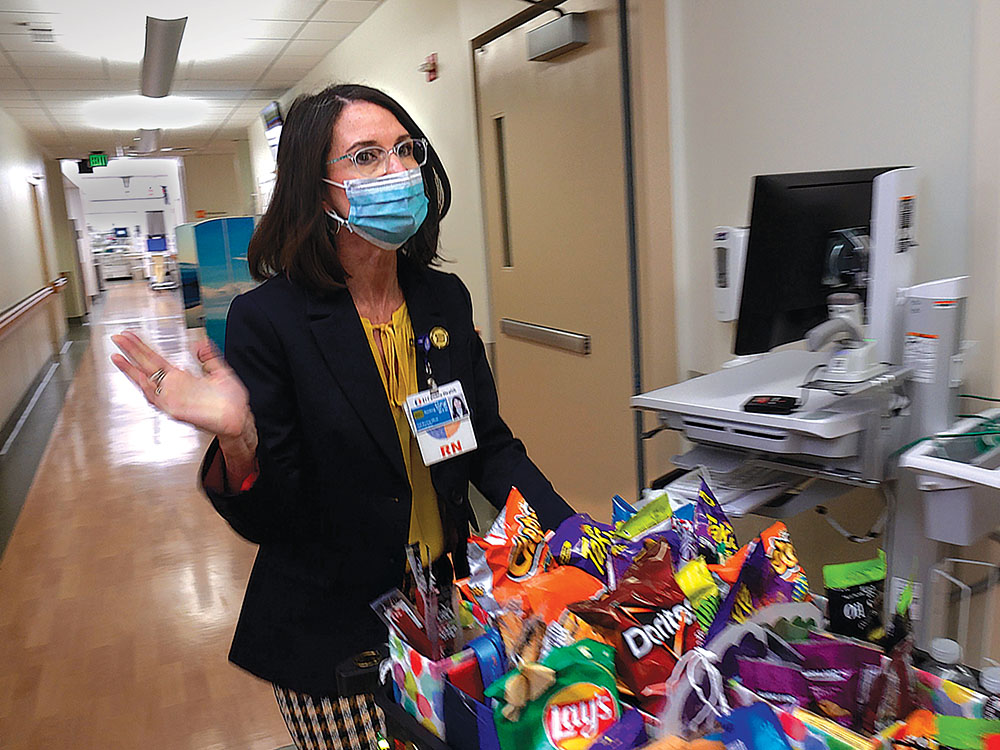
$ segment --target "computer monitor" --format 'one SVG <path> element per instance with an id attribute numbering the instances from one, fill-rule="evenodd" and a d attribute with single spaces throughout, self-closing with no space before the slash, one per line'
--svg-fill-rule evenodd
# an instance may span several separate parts
<path id="1" fill-rule="evenodd" d="M 831 241 L 838 230 L 855 230 L 848 235 L 867 235 L 871 222 L 873 179 L 895 167 L 755 176 L 745 269 L 734 349 L 736 355 L 763 353 L 783 344 L 802 339 L 810 329 L 828 319 L 826 300 L 832 292 L 853 291 L 865 296 L 865 285 L 845 282 L 845 276 L 834 280 L 828 271 Z M 860 282 L 866 274 L 858 273 L 853 279 Z"/>
<path id="2" fill-rule="evenodd" d="M 129 232 L 127 228 L 114 228 L 114 236 L 117 238 L 129 238 Z"/>

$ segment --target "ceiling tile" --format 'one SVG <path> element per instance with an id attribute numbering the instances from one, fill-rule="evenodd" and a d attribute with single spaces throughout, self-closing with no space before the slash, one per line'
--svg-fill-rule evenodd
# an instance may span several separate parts
<path id="1" fill-rule="evenodd" d="M 95 79 L 88 79 L 68 81 L 64 78 L 36 78 L 32 79 L 32 85 L 35 90 L 40 92 L 45 91 L 64 90 L 101 92 L 106 91 L 119 91 L 126 87 L 136 89 L 138 88 L 138 82 L 111 81 Z"/>
<path id="2" fill-rule="evenodd" d="M 174 86 L 173 93 L 178 94 L 182 93 L 197 99 L 216 99 L 226 101 L 243 98 L 250 90 L 250 82 L 244 82 L 236 83 L 231 81 L 199 80 L 189 80 Z"/>
<path id="3" fill-rule="evenodd" d="M 270 88 L 279 89 L 286 91 L 294 86 L 300 81 L 303 76 L 299 74 L 277 72 L 277 73 L 272 72 L 259 79 L 259 84 L 268 86 Z"/>
<path id="4" fill-rule="evenodd" d="M 56 34 L 52 37 L 57 41 L 51 42 L 34 42 L 31 33 L 23 29 L 12 31 L 5 30 L 12 27 L 4 27 L 4 31 L 0 31 L 0 47 L 9 51 L 36 51 L 49 52 L 63 49 L 57 44 L 61 35 Z"/>
<path id="5" fill-rule="evenodd" d="M 82 79 L 107 81 L 99 62 L 96 67 L 84 65 L 83 66 L 47 67 L 21 66 L 20 71 L 31 80 L 77 80 Z M 0 70 L 0 78 L 4 74 Z"/>
<path id="6" fill-rule="evenodd" d="M 357 23 L 363 21 L 380 4 L 376 0 L 328 0 L 323 7 L 311 20 L 320 21 L 344 21 Z"/>
<path id="7" fill-rule="evenodd" d="M 299 74 L 299 78 L 316 67 L 322 59 L 321 57 L 284 54 L 276 60 L 268 74 L 278 72 Z"/>
<path id="8" fill-rule="evenodd" d="M 102 67 L 106 72 L 106 76 L 113 80 L 127 80 L 138 81 L 141 74 L 141 64 L 116 61 L 108 61 Z"/>
<path id="9" fill-rule="evenodd" d="M 271 62 L 273 58 L 262 56 L 242 56 L 238 59 L 201 62 L 194 63 L 188 69 L 185 74 L 184 80 L 226 80 L 232 82 L 244 82 L 253 83 Z"/>
<path id="10" fill-rule="evenodd" d="M 285 51 L 284 55 L 301 56 L 314 56 L 316 64 L 331 51 L 336 46 L 336 42 L 324 40 L 301 40 L 297 39 L 290 42 Z"/>
<path id="11" fill-rule="evenodd" d="M 251 17 L 260 19 L 307 20 L 319 6 L 323 5 L 323 0 L 249 0 L 247 10 Z"/>
<path id="12" fill-rule="evenodd" d="M 255 19 L 245 25 L 245 37 L 255 39 L 282 39 L 286 40 L 295 37 L 298 31 L 303 24 L 302 20 L 270 20 Z"/>
<path id="13" fill-rule="evenodd" d="M 351 33 L 359 24 L 352 22 L 322 21 L 310 21 L 305 27 L 297 36 L 297 40 L 310 40 L 339 41 L 343 39 Z"/>
<path id="14" fill-rule="evenodd" d="M 251 39 L 242 54 L 257 56 L 274 56 L 279 54 L 287 43 L 285 39 Z"/>
<path id="15" fill-rule="evenodd" d="M 80 62 L 93 60 L 93 59 L 59 50 L 47 51 L 32 50 L 28 51 L 17 51 L 9 53 L 18 66 L 30 67 L 35 66 L 40 67 L 44 66 L 71 67 Z"/>

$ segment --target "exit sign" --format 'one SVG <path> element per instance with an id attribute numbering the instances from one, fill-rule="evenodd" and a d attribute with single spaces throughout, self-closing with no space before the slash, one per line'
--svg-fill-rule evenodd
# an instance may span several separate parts
<path id="1" fill-rule="evenodd" d="M 108 154 L 92 154 L 89 155 L 89 167 L 103 167 L 108 165 Z"/>

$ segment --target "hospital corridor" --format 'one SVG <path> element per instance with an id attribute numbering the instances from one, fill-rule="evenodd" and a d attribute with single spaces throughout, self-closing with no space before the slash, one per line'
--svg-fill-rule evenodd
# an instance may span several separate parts
<path id="1" fill-rule="evenodd" d="M 101 0 L 0 0 L 0 749 L 26 750 L 859 750 L 1000 748 L 1000 44 L 1000 0 Z"/>
<path id="2" fill-rule="evenodd" d="M 163 351 L 186 359 L 189 339 L 178 300 L 137 281 L 114 282 L 91 312 L 85 336 L 72 344 L 85 349 L 48 443 L 0 569 L 2 597 L 2 722 L 4 747 L 204 747 L 277 748 L 289 743 L 268 685 L 246 680 L 218 654 L 225 653 L 254 549 L 213 520 L 214 512 L 197 488 L 195 478 L 207 439 L 195 430 L 150 411 L 138 391 L 120 376 L 109 360 L 109 331 L 127 327 L 141 331 Z"/>

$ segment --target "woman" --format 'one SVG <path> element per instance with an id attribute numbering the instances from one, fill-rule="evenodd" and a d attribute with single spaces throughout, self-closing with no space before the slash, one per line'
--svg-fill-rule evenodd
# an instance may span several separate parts
<path id="1" fill-rule="evenodd" d="M 498 508 L 515 485 L 536 509 L 543 527 L 554 528 L 573 512 L 533 463 L 498 414 L 497 394 L 481 340 L 474 330 L 470 295 L 458 277 L 429 268 L 437 258 L 439 224 L 450 206 L 450 186 L 440 159 L 406 111 L 385 93 L 365 86 L 341 85 L 295 100 L 283 125 L 273 199 L 247 251 L 251 272 L 265 283 L 233 300 L 228 316 L 225 361 L 206 344 L 196 352 L 205 374 L 200 378 L 173 367 L 129 332 L 113 338 L 123 353 L 112 358 L 156 408 L 217 435 L 203 462 L 202 481 L 212 504 L 237 532 L 259 546 L 230 653 L 231 661 L 272 683 L 296 745 L 371 747 L 381 719 L 369 696 L 339 695 L 334 671 L 343 660 L 383 642 L 387 634 L 368 603 L 403 581 L 405 543 L 418 541 L 430 560 L 452 559 L 457 576 L 466 575 L 465 542 L 473 516 L 467 492 L 470 481 Z M 406 395 L 426 389 L 431 378 L 438 385 L 460 381 L 479 448 L 426 467 L 403 412 Z"/>
<path id="2" fill-rule="evenodd" d="M 468 412 L 462 399 L 460 396 L 454 396 L 452 400 L 452 418 L 458 419 L 468 415 Z"/>

